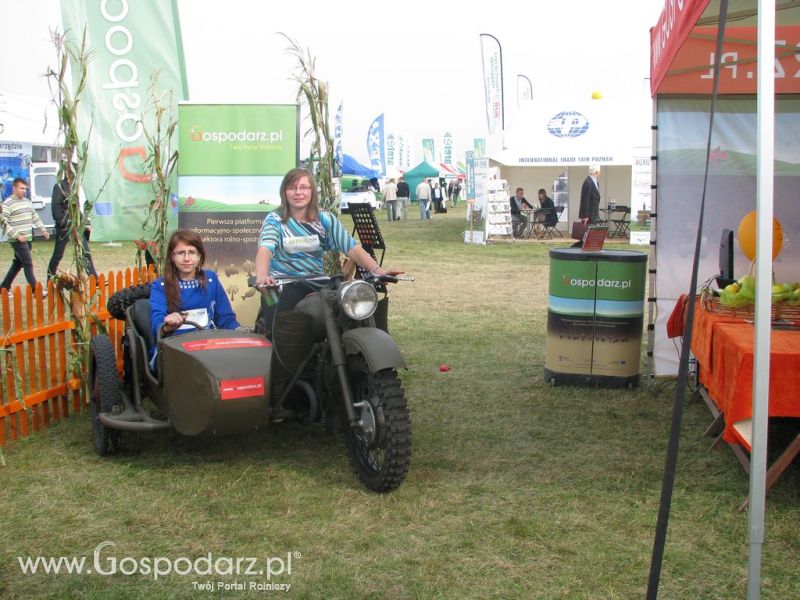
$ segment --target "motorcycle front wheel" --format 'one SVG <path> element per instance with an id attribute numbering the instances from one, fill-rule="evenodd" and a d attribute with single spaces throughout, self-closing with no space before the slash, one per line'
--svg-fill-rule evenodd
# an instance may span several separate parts
<path id="1" fill-rule="evenodd" d="M 363 485 L 372 491 L 382 493 L 393 491 L 403 482 L 408 471 L 411 454 L 411 423 L 402 388 L 396 371 L 388 369 L 374 373 L 370 372 L 366 362 L 360 355 L 348 361 L 348 372 L 356 414 L 359 418 L 359 424 L 349 429 L 347 439 L 350 461 Z"/>

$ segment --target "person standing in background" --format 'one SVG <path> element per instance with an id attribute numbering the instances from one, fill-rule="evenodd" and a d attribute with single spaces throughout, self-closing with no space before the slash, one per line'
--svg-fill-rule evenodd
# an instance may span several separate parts
<path id="1" fill-rule="evenodd" d="M 459 199 L 460 192 L 461 190 L 461 186 L 460 181 L 456 180 L 453 186 L 453 191 L 450 198 L 453 207 L 455 208 Z"/>
<path id="2" fill-rule="evenodd" d="M 404 221 L 408 221 L 408 208 L 409 204 L 410 190 L 408 185 L 401 176 L 397 185 L 397 190 L 396 192 L 401 216 Z M 397 220 L 401 219 L 398 215 Z"/>
<path id="3" fill-rule="evenodd" d="M 397 193 L 398 187 L 393 178 L 385 185 L 384 192 L 384 199 L 386 206 L 387 217 L 389 222 L 394 222 L 397 218 Z"/>
<path id="4" fill-rule="evenodd" d="M 60 183 L 54 185 L 51 198 L 51 209 L 54 222 L 54 247 L 47 271 L 48 278 L 54 277 L 61 261 L 66 247 L 69 241 L 70 227 L 70 219 L 68 211 L 68 200 L 71 190 L 71 183 L 66 175 Z M 97 273 L 92 258 L 89 246 L 90 227 L 87 223 L 83 233 L 83 248 L 87 263 L 87 272 L 97 278 Z"/>
<path id="5" fill-rule="evenodd" d="M 444 199 L 442 189 L 439 183 L 434 183 L 432 191 L 432 197 L 434 206 L 434 210 L 436 214 L 442 213 L 447 211 L 443 206 Z"/>
<path id="6" fill-rule="evenodd" d="M 585 224 L 592 225 L 596 224 L 599 220 L 599 207 L 601 199 L 599 188 L 599 180 L 601 169 L 599 165 L 594 164 L 589 167 L 589 173 L 583 183 L 581 191 L 579 213 L 579 217 Z"/>
<path id="7" fill-rule="evenodd" d="M 601 197 L 599 189 L 600 166 L 596 164 L 592 164 L 589 168 L 589 173 L 583 183 L 581 191 L 579 211 L 579 219 L 586 225 L 594 225 L 598 223 L 599 219 L 599 208 Z M 579 239 L 571 247 L 582 247 L 583 239 Z"/>
<path id="8" fill-rule="evenodd" d="M 14 257 L 11 265 L 5 277 L 0 285 L 0 289 L 9 289 L 20 270 L 24 270 L 25 277 L 31 287 L 35 288 L 36 282 L 31 251 L 34 226 L 41 231 L 45 239 L 49 239 L 49 234 L 34 208 L 30 199 L 26 197 L 28 185 L 24 178 L 14 178 L 12 185 L 12 194 L 3 202 L 0 214 L 0 223 L 14 251 Z M 46 288 L 43 292 L 43 297 L 47 295 Z"/>
<path id="9" fill-rule="evenodd" d="M 433 219 L 430 210 L 431 194 L 432 194 L 430 185 L 428 180 L 422 180 L 418 185 L 415 191 L 418 203 L 419 203 L 420 217 L 421 221 Z"/>

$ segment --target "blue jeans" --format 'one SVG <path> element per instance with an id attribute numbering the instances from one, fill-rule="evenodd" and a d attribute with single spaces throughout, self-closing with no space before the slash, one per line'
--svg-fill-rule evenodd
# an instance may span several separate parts
<path id="1" fill-rule="evenodd" d="M 386 206 L 387 216 L 389 222 L 395 221 L 398 217 L 397 208 L 397 200 L 386 200 L 385 202 Z"/>
<path id="2" fill-rule="evenodd" d="M 21 269 L 23 270 L 27 281 L 33 289 L 36 284 L 36 279 L 34 273 L 33 261 L 31 252 L 32 242 L 29 240 L 25 242 L 9 241 L 14 251 L 14 257 L 11 265 L 0 287 L 3 289 L 9 290 L 15 278 Z"/>
<path id="3" fill-rule="evenodd" d="M 430 210 L 430 205 L 431 201 L 428 199 L 418 199 L 419 206 L 420 212 L 420 220 L 430 219 L 432 218 Z"/>

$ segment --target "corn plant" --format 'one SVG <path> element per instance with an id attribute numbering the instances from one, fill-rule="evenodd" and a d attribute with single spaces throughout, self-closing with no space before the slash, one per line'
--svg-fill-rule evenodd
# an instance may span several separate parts
<path id="1" fill-rule="evenodd" d="M 297 42 L 285 34 L 280 33 L 290 43 L 286 52 L 297 59 L 297 73 L 292 77 L 298 85 L 297 98 L 299 103 L 304 101 L 310 126 L 303 136 L 311 136 L 310 154 L 307 163 L 314 174 L 318 185 L 321 209 L 334 212 L 338 211 L 339 202 L 334 185 L 334 169 L 335 161 L 333 140 L 330 133 L 329 111 L 328 106 L 329 96 L 328 85 L 316 75 L 314 58 L 309 49 L 303 50 Z M 325 257 L 325 271 L 331 274 L 341 270 L 339 253 L 327 253 Z"/>
<path id="2" fill-rule="evenodd" d="M 161 273 L 168 238 L 169 218 L 173 208 L 171 194 L 172 176 L 178 161 L 178 151 L 172 149 L 172 142 L 177 123 L 174 112 L 174 103 L 172 91 L 160 92 L 158 88 L 159 70 L 153 70 L 151 74 L 150 96 L 147 108 L 153 113 L 153 130 L 149 129 L 145 123 L 144 118 L 140 119 L 146 140 L 147 153 L 143 165 L 143 170 L 152 174 L 151 188 L 153 193 L 149 203 L 147 215 L 142 227 L 145 233 L 143 243 L 137 245 L 137 263 L 141 264 L 141 257 L 144 252 L 150 252 L 154 261 L 154 267 L 157 274 Z"/>
<path id="3" fill-rule="evenodd" d="M 80 137 L 78 126 L 78 112 L 81 97 L 86 87 L 87 68 L 92 58 L 92 53 L 87 47 L 85 29 L 79 46 L 68 41 L 66 35 L 55 30 L 50 33 L 56 52 L 58 68 L 48 67 L 46 73 L 53 103 L 57 106 L 60 133 L 63 137 L 62 158 L 57 180 L 67 201 L 69 223 L 67 232 L 75 255 L 75 273 L 59 272 L 54 280 L 54 288 L 62 298 L 74 325 L 68 359 L 70 372 L 81 378 L 84 401 L 88 401 L 89 391 L 86 375 L 90 357 L 89 343 L 91 335 L 90 311 L 86 307 L 95 300 L 88 298 L 88 258 L 84 250 L 83 240 L 93 206 L 105 187 L 105 182 L 93 196 L 87 192 L 83 208 L 80 199 L 80 191 L 88 159 L 88 141 L 91 136 L 91 125 L 84 140 Z M 67 64 L 71 64 L 73 75 L 72 90 L 66 80 Z M 96 320 L 95 324 L 103 331 L 103 325 Z"/>

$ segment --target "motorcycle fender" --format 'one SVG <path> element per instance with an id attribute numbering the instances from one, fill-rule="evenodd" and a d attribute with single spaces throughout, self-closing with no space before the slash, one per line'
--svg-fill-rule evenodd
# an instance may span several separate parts
<path id="1" fill-rule="evenodd" d="M 367 327 L 348 330 L 341 336 L 346 355 L 362 354 L 367 361 L 370 371 L 375 372 L 389 368 L 405 368 L 406 364 L 400 349 L 389 334 L 377 328 Z"/>

